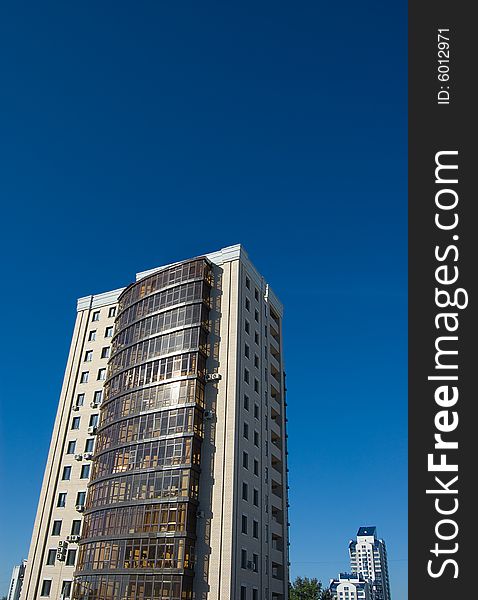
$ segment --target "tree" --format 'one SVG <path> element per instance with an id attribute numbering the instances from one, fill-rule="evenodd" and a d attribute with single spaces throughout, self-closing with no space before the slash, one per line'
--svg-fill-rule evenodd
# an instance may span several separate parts
<path id="1" fill-rule="evenodd" d="M 297 577 L 291 585 L 290 590 L 290 600 L 331 600 L 331 596 L 328 589 L 323 589 L 322 583 L 315 578 L 310 579 L 306 577 Z"/>

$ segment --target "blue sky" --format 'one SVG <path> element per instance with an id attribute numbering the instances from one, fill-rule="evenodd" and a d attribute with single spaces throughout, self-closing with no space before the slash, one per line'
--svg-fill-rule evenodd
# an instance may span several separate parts
<path id="1" fill-rule="evenodd" d="M 286 306 L 285 340 L 288 389 L 291 549 L 291 575 L 316 576 L 325 581 L 348 567 L 347 544 L 360 525 L 375 525 L 388 544 L 393 600 L 406 599 L 407 540 L 406 283 L 407 207 L 407 28 L 406 2 L 261 2 L 43 2 L 2 3 L 0 10 L 0 58 L 2 81 L 0 100 L 0 190 L 2 213 L 3 301 L 1 475 L 6 484 L 1 495 L 0 595 L 6 592 L 12 566 L 26 556 L 73 324 L 77 297 L 120 287 L 133 280 L 135 272 L 240 242 Z"/>

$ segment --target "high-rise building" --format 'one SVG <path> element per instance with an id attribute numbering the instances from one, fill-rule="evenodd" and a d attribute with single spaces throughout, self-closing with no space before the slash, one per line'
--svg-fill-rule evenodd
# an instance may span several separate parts
<path id="1" fill-rule="evenodd" d="M 26 560 L 23 560 L 21 564 L 14 566 L 12 573 L 10 584 L 7 597 L 7 600 L 19 600 L 22 587 L 23 581 L 26 565 Z"/>
<path id="2" fill-rule="evenodd" d="M 329 589 L 331 593 L 333 600 L 372 600 L 369 582 L 360 574 L 340 573 L 338 579 L 331 580 Z"/>
<path id="3" fill-rule="evenodd" d="M 282 305 L 250 261 L 240 244 L 203 256 L 143 272 L 128 287 L 79 299 L 76 321 L 35 523 L 21 600 L 62 599 L 97 600 L 286 600 L 288 589 L 288 543 L 285 390 L 282 344 Z"/>
<path id="4" fill-rule="evenodd" d="M 349 544 L 349 552 L 351 563 L 351 569 L 353 573 L 362 574 L 365 579 L 369 580 L 371 587 L 374 600 L 391 600 L 387 555 L 386 546 L 384 540 L 377 538 L 377 531 L 375 526 L 361 527 L 358 530 L 356 540 L 351 540 Z"/>

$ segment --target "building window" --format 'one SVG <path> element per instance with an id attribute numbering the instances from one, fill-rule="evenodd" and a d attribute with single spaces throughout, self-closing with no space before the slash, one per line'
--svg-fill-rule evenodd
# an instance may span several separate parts
<path id="1" fill-rule="evenodd" d="M 88 341 L 95 341 L 96 339 L 96 335 L 97 331 L 96 330 L 92 330 L 89 332 Z"/>
<path id="2" fill-rule="evenodd" d="M 248 411 L 249 411 L 249 397 L 246 395 L 244 395 L 243 401 L 244 409 Z"/>
<path id="3" fill-rule="evenodd" d="M 257 447 L 259 447 L 259 432 L 255 430 L 254 433 L 254 445 Z"/>
<path id="4" fill-rule="evenodd" d="M 56 555 L 57 551 L 56 549 L 57 548 L 48 550 L 46 565 L 50 566 L 54 566 L 55 564 Z"/>
<path id="5" fill-rule="evenodd" d="M 255 353 L 254 360 L 254 366 L 257 368 L 259 368 L 260 364 L 259 360 L 259 356 L 256 354 Z"/>
<path id="6" fill-rule="evenodd" d="M 105 329 L 105 336 L 106 338 L 114 336 L 113 335 L 113 326 L 110 326 Z"/>
<path id="7" fill-rule="evenodd" d="M 64 580 L 62 584 L 61 594 L 64 599 L 65 600 L 69 599 L 71 596 L 71 592 L 72 582 L 69 580 Z"/>
<path id="8" fill-rule="evenodd" d="M 259 474 L 259 463 L 257 459 L 254 459 L 254 475 L 258 476 Z"/>
<path id="9" fill-rule="evenodd" d="M 246 319 L 245 321 L 245 329 L 246 333 L 250 334 L 250 324 Z"/>
<path id="10" fill-rule="evenodd" d="M 57 507 L 65 507 L 66 503 L 66 499 L 67 495 L 66 493 L 60 493 L 58 494 Z"/>
<path id="11" fill-rule="evenodd" d="M 100 317 L 100 311 L 94 311 L 92 317 L 92 321 L 99 321 Z"/>
<path id="12" fill-rule="evenodd" d="M 255 488 L 254 487 L 253 494 L 253 504 L 257 507 L 259 507 L 259 490 Z"/>
<path id="13" fill-rule="evenodd" d="M 116 313 L 116 307 L 110 307 L 108 313 L 108 318 L 115 317 Z"/>
<path id="14" fill-rule="evenodd" d="M 94 438 L 90 438 L 86 440 L 85 447 L 85 452 L 93 452 L 94 446 Z"/>
<path id="15" fill-rule="evenodd" d="M 254 419 L 255 417 L 258 421 L 259 419 L 259 405 L 256 403 L 254 406 Z"/>
<path id="16" fill-rule="evenodd" d="M 85 503 L 86 496 L 86 492 L 85 491 L 81 491 L 77 493 L 76 501 L 76 505 L 82 505 L 82 507 Z"/>
<path id="17" fill-rule="evenodd" d="M 244 369 L 244 381 L 247 383 L 249 383 L 250 375 L 248 369 Z"/>
<path id="18" fill-rule="evenodd" d="M 51 536 L 59 536 L 61 533 L 61 529 L 62 521 L 60 520 L 55 520 L 53 523 Z"/>
<path id="19" fill-rule="evenodd" d="M 90 465 L 88 464 L 84 465 L 82 465 L 81 470 L 80 477 L 81 479 L 85 479 L 89 478 L 90 472 Z"/>
<path id="20" fill-rule="evenodd" d="M 89 378 L 89 373 L 87 370 L 86 372 L 82 372 L 81 375 L 80 379 L 80 383 L 87 383 Z"/>
<path id="21" fill-rule="evenodd" d="M 68 443 L 67 450 L 66 454 L 74 454 L 76 449 L 76 441 L 69 441 Z"/>
<path id="22" fill-rule="evenodd" d="M 245 306 L 246 310 L 250 311 L 250 302 L 249 298 L 246 297 L 245 300 Z"/>
<path id="23" fill-rule="evenodd" d="M 246 586 L 242 585 L 241 584 L 240 600 L 247 600 L 247 590 Z"/>
<path id="24" fill-rule="evenodd" d="M 243 426 L 243 437 L 246 439 L 248 439 L 249 435 L 249 428 L 247 423 L 244 423 Z"/>
<path id="25" fill-rule="evenodd" d="M 250 279 L 246 276 L 245 280 L 245 284 L 247 289 L 250 289 Z"/>
<path id="26" fill-rule="evenodd" d="M 249 358 L 250 352 L 250 350 L 248 344 L 245 344 L 244 351 L 246 358 Z"/>
<path id="27" fill-rule="evenodd" d="M 259 558 L 257 554 L 253 554 L 253 558 L 254 570 L 256 572 L 258 572 Z"/>
<path id="28" fill-rule="evenodd" d="M 70 549 L 69 551 L 68 549 L 66 560 L 66 565 L 69 566 L 73 566 L 75 565 L 76 555 L 76 549 Z"/>
<path id="29" fill-rule="evenodd" d="M 81 417 L 74 417 L 73 416 L 71 429 L 74 430 L 79 429 Z"/>
<path id="30" fill-rule="evenodd" d="M 100 391 L 95 391 L 94 396 L 94 401 L 96 404 L 100 404 L 102 400 L 103 395 L 103 391 L 102 390 Z"/>
<path id="31" fill-rule="evenodd" d="M 258 521 L 254 520 L 253 523 L 253 536 L 254 538 L 258 538 L 258 531 L 259 525 Z"/>
<path id="32" fill-rule="evenodd" d="M 103 368 L 98 370 L 97 380 L 101 380 L 102 381 L 106 379 L 106 368 Z"/>
<path id="33" fill-rule="evenodd" d="M 71 535 L 79 535 L 81 530 L 81 520 L 73 520 L 72 522 L 71 531 Z"/>
<path id="34" fill-rule="evenodd" d="M 76 406 L 80 407 L 84 405 L 85 394 L 83 393 L 77 395 L 76 404 Z"/>
<path id="35" fill-rule="evenodd" d="M 242 485 L 242 498 L 243 500 L 248 501 L 248 484 L 245 482 L 243 482 Z"/>
<path id="36" fill-rule="evenodd" d="M 259 301 L 259 291 L 256 287 L 254 293 L 256 301 Z"/>
<path id="37" fill-rule="evenodd" d="M 87 362 L 91 362 L 93 357 L 93 352 L 92 350 L 88 350 L 85 352 L 85 356 L 84 361 Z"/>
<path id="38" fill-rule="evenodd" d="M 259 311 L 256 309 L 254 312 L 254 317 L 256 322 L 259 322 Z"/>
<path id="39" fill-rule="evenodd" d="M 246 515 L 242 515 L 242 522 L 241 531 L 243 534 L 247 534 L 248 530 L 247 517 Z"/>
<path id="40" fill-rule="evenodd" d="M 255 332 L 255 344 L 258 345 L 259 345 L 259 333 L 257 332 Z"/>
<path id="41" fill-rule="evenodd" d="M 242 463 L 244 468 L 248 469 L 248 456 L 247 452 L 243 451 L 243 459 Z"/>
<path id="42" fill-rule="evenodd" d="M 89 425 L 91 427 L 96 427 L 98 423 L 99 414 L 93 414 L 90 416 Z"/>
<path id="43" fill-rule="evenodd" d="M 257 393 L 259 393 L 260 389 L 259 391 L 259 382 L 257 378 L 255 378 L 254 383 L 254 391 Z"/>
<path id="44" fill-rule="evenodd" d="M 71 476 L 71 466 L 66 466 L 63 468 L 62 479 L 63 480 L 70 480 Z"/>
<path id="45" fill-rule="evenodd" d="M 246 567 L 247 569 L 247 552 L 245 549 L 241 549 L 241 567 L 245 569 Z"/>
<path id="46" fill-rule="evenodd" d="M 252 595 L 252 600 L 258 600 L 258 589 L 255 589 L 254 587 Z"/>
<path id="47" fill-rule="evenodd" d="M 41 591 L 41 595 L 42 597 L 46 597 L 50 596 L 51 586 L 51 580 L 44 579 L 42 583 Z"/>
<path id="48" fill-rule="evenodd" d="M 109 358 L 110 354 L 110 347 L 103 347 L 101 353 L 101 358 Z"/>

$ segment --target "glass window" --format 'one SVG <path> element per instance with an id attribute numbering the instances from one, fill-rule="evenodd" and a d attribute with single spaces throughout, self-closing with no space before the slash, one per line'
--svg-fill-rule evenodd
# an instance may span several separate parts
<path id="1" fill-rule="evenodd" d="M 94 311 L 92 315 L 92 321 L 99 321 L 100 317 L 100 311 Z"/>
<path id="2" fill-rule="evenodd" d="M 250 383 L 249 382 L 250 377 L 248 369 L 244 369 L 244 380 L 246 383 Z"/>
<path id="3" fill-rule="evenodd" d="M 246 357 L 249 358 L 250 352 L 250 350 L 248 344 L 245 344 L 244 351 Z"/>
<path id="4" fill-rule="evenodd" d="M 250 302 L 249 298 L 246 297 L 245 300 L 245 306 L 246 310 L 250 311 Z"/>
<path id="5" fill-rule="evenodd" d="M 249 435 L 249 428 L 247 423 L 244 423 L 243 426 L 243 437 L 247 439 L 248 439 Z"/>
<path id="6" fill-rule="evenodd" d="M 242 515 L 242 520 L 241 531 L 243 534 L 247 534 L 248 526 L 247 521 L 247 517 L 246 515 Z"/>
<path id="7" fill-rule="evenodd" d="M 242 585 L 241 584 L 240 600 L 247 600 L 247 590 L 246 586 Z"/>
<path id="8" fill-rule="evenodd" d="M 93 414 L 90 416 L 89 425 L 90 426 L 97 426 L 98 424 L 99 414 Z"/>
<path id="9" fill-rule="evenodd" d="M 259 463 L 257 459 L 254 459 L 254 473 L 257 477 L 259 474 Z"/>
<path id="10" fill-rule="evenodd" d="M 259 311 L 256 309 L 254 312 L 254 317 L 256 322 L 259 322 Z"/>
<path id="11" fill-rule="evenodd" d="M 84 405 L 85 394 L 83 393 L 77 395 L 76 404 L 76 406 L 80 407 Z"/>
<path id="12" fill-rule="evenodd" d="M 87 370 L 86 372 L 82 372 L 81 375 L 80 379 L 80 383 L 87 383 L 89 378 L 89 373 Z"/>
<path id="13" fill-rule="evenodd" d="M 105 336 L 106 338 L 114 336 L 113 335 L 113 326 L 110 326 L 105 329 Z"/>
<path id="14" fill-rule="evenodd" d="M 90 472 L 90 465 L 88 464 L 86 465 L 82 465 L 81 470 L 80 478 L 82 479 L 89 478 Z"/>
<path id="15" fill-rule="evenodd" d="M 253 504 L 258 507 L 259 505 L 259 490 L 255 488 L 254 487 L 253 494 Z"/>
<path id="16" fill-rule="evenodd" d="M 66 499 L 67 495 L 66 493 L 60 493 L 58 494 L 57 507 L 65 507 L 66 503 Z"/>
<path id="17" fill-rule="evenodd" d="M 243 482 L 242 485 L 242 499 L 246 501 L 248 500 L 248 484 L 245 482 Z"/>
<path id="18" fill-rule="evenodd" d="M 258 302 L 259 300 L 259 291 L 256 287 L 255 289 L 254 294 L 255 296 L 255 298 Z"/>
<path id="19" fill-rule="evenodd" d="M 259 382 L 257 378 L 255 378 L 254 383 L 254 391 L 257 393 L 259 393 Z"/>
<path id="20" fill-rule="evenodd" d="M 108 318 L 115 317 L 116 313 L 116 307 L 110 307 L 108 313 Z"/>
<path id="21" fill-rule="evenodd" d="M 51 535 L 56 536 L 61 534 L 61 529 L 62 521 L 60 520 L 56 520 L 54 521 L 53 522 L 52 531 Z"/>
<path id="22" fill-rule="evenodd" d="M 80 425 L 81 417 L 73 417 L 72 422 L 71 430 L 79 429 Z"/>
<path id="23" fill-rule="evenodd" d="M 52 549 L 48 550 L 46 565 L 52 566 L 56 564 L 55 563 L 57 550 L 56 548 L 54 549 Z"/>
<path id="24" fill-rule="evenodd" d="M 95 341 L 96 339 L 96 335 L 97 331 L 95 330 L 91 330 L 89 333 L 88 337 L 88 341 Z"/>
<path id="25" fill-rule="evenodd" d="M 76 449 L 76 441 L 69 441 L 68 443 L 67 450 L 67 454 L 74 454 Z"/>
<path id="26" fill-rule="evenodd" d="M 71 597 L 71 593 L 72 583 L 70 580 L 67 580 L 63 581 L 62 586 L 61 593 L 64 599 L 65 600 L 66 600 Z"/>
<path id="27" fill-rule="evenodd" d="M 260 405 L 256 404 L 254 406 L 254 417 L 257 419 L 259 419 L 259 406 Z"/>
<path id="28" fill-rule="evenodd" d="M 248 456 L 247 452 L 243 451 L 243 459 L 242 464 L 243 462 L 243 467 L 247 469 L 248 467 Z"/>
<path id="29" fill-rule="evenodd" d="M 91 362 L 93 357 L 93 352 L 92 350 L 88 350 L 85 352 L 85 356 L 84 361 L 87 362 Z"/>
<path id="30" fill-rule="evenodd" d="M 76 549 L 70 549 L 67 551 L 66 564 L 68 566 L 73 566 L 75 565 L 76 557 Z"/>
<path id="31" fill-rule="evenodd" d="M 50 596 L 51 586 L 51 580 L 44 579 L 42 583 L 41 591 L 41 595 L 42 597 L 46 597 Z"/>
<path id="32" fill-rule="evenodd" d="M 258 345 L 259 345 L 259 333 L 257 332 L 255 332 L 255 344 Z"/>
<path id="33" fill-rule="evenodd" d="M 108 358 L 110 355 L 110 347 L 103 347 L 101 353 L 101 358 Z"/>
<path id="34" fill-rule="evenodd" d="M 245 321 L 245 329 L 246 333 L 250 334 L 250 324 L 246 319 Z"/>
<path id="35" fill-rule="evenodd" d="M 241 549 L 241 567 L 243 568 L 247 568 L 247 552 L 245 549 Z"/>
<path id="36" fill-rule="evenodd" d="M 249 409 L 249 397 L 246 395 L 244 395 L 243 403 L 244 405 L 244 409 L 248 411 Z"/>
<path id="37" fill-rule="evenodd" d="M 254 445 L 257 447 L 259 447 L 259 433 L 258 431 L 254 431 Z"/>
<path id="38" fill-rule="evenodd" d="M 254 520 L 253 523 L 253 536 L 254 538 L 258 538 L 258 529 L 259 525 L 258 521 Z"/>
<path id="39" fill-rule="evenodd" d="M 94 438 L 90 438 L 86 440 L 85 447 L 85 452 L 93 452 L 94 446 Z"/>
<path id="40" fill-rule="evenodd" d="M 76 504 L 77 505 L 85 505 L 86 493 L 85 491 L 81 491 L 77 493 Z"/>
<path id="41" fill-rule="evenodd" d="M 250 289 L 250 279 L 246 276 L 245 280 L 245 284 L 247 289 Z"/>
<path id="42" fill-rule="evenodd" d="M 98 370 L 97 380 L 105 380 L 106 378 L 106 368 L 103 368 Z"/>
<path id="43" fill-rule="evenodd" d="M 103 391 L 95 391 L 94 396 L 94 401 L 96 404 L 100 404 L 102 400 L 103 395 Z"/>
<path id="44" fill-rule="evenodd" d="M 72 522 L 71 531 L 71 535 L 79 535 L 81 530 L 81 520 L 73 520 Z"/>
<path id="45" fill-rule="evenodd" d="M 70 480 L 71 476 L 71 466 L 66 466 L 63 468 L 62 479 L 63 480 Z"/>

